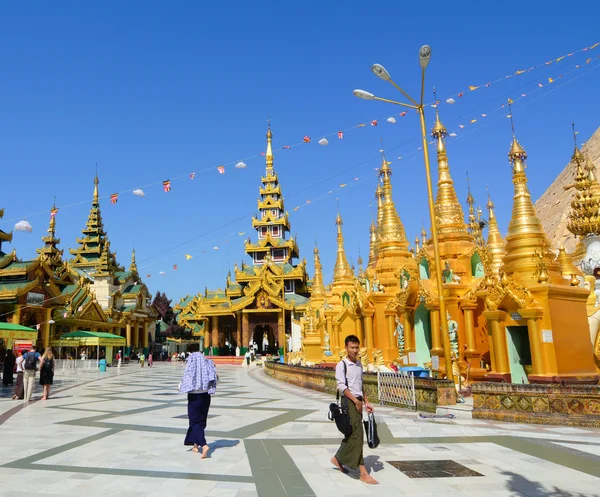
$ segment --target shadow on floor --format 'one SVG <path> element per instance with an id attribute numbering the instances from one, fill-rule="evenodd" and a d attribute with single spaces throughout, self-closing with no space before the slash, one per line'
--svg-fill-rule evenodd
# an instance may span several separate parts
<path id="1" fill-rule="evenodd" d="M 502 472 L 503 475 L 510 477 L 510 479 L 507 483 L 507 488 L 511 493 L 511 495 L 518 496 L 526 495 L 529 497 L 600 497 L 598 493 L 593 494 L 576 492 L 572 492 L 555 487 L 548 489 L 538 482 L 534 482 L 529 480 L 523 476 L 512 472 Z M 568 486 L 568 482 L 565 482 L 565 486 Z"/>
<path id="2" fill-rule="evenodd" d="M 210 443 L 210 448 L 207 456 L 211 456 L 215 450 L 223 448 L 229 448 L 237 446 L 240 442 L 239 440 L 232 440 L 223 439 L 219 440 L 216 440 Z"/>
<path id="3" fill-rule="evenodd" d="M 365 467 L 369 473 L 374 472 L 378 472 L 384 469 L 384 465 L 382 461 L 379 460 L 379 456 L 372 455 L 364 458 L 364 463 Z"/>

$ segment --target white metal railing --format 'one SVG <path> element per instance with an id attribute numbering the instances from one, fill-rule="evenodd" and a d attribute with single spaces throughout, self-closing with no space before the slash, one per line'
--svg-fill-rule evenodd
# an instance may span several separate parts
<path id="1" fill-rule="evenodd" d="M 406 372 L 378 372 L 377 377 L 379 401 L 381 405 L 388 404 L 407 406 L 411 408 L 416 408 L 416 399 L 414 381 L 414 375 Z"/>
<path id="2" fill-rule="evenodd" d="M 94 359 L 92 360 L 68 359 L 55 360 L 55 374 L 59 374 L 64 375 L 82 373 L 96 373 L 98 370 L 98 361 Z"/>

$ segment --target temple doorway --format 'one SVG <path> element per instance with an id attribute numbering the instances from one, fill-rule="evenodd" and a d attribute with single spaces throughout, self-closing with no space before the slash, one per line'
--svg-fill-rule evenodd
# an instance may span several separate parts
<path id="1" fill-rule="evenodd" d="M 512 383 L 529 383 L 528 378 L 528 370 L 531 370 L 531 366 L 532 362 L 528 332 L 527 326 L 507 326 L 506 329 L 509 361 L 510 365 L 511 379 Z"/>
<path id="2" fill-rule="evenodd" d="M 257 324 L 254 329 L 253 336 L 253 342 L 259 346 L 257 350 L 259 354 L 269 354 L 273 355 L 278 353 L 277 351 L 275 334 L 272 325 L 268 324 Z"/>

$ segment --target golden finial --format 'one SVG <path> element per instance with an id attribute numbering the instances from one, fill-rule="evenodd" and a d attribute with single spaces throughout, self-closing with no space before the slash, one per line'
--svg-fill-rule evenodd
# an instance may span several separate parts
<path id="1" fill-rule="evenodd" d="M 434 95 L 434 100 L 436 103 L 436 119 L 431 133 L 433 138 L 436 138 L 438 141 L 438 153 L 440 152 L 440 148 L 446 150 L 443 142 L 443 138 L 445 138 L 447 134 L 447 130 L 440 120 L 439 115 L 439 107 L 437 103 L 436 92 L 435 88 L 433 89 Z"/>
<path id="2" fill-rule="evenodd" d="M 268 130 L 266 135 L 267 141 L 267 147 L 265 155 L 266 163 L 266 169 L 268 174 L 273 168 L 273 163 L 272 140 L 272 133 L 270 125 L 270 118 L 269 116 L 268 125 Z"/>
<path id="3" fill-rule="evenodd" d="M 467 171 L 467 179 L 468 193 L 466 201 L 469 207 L 468 225 L 467 229 L 469 233 L 473 236 L 475 243 L 480 246 L 484 244 L 483 236 L 481 226 L 478 220 L 475 212 L 474 203 L 475 201 L 471 193 L 469 177 Z"/>
<path id="4" fill-rule="evenodd" d="M 516 138 L 512 113 L 511 101 L 509 100 L 508 104 L 512 133 L 513 138 L 510 150 L 508 156 L 509 161 L 513 166 L 513 172 L 515 169 L 519 170 L 524 167 L 523 162 L 527 159 L 527 155 L 525 150 L 520 144 Z"/>
<path id="5" fill-rule="evenodd" d="M 383 214 L 383 190 L 380 182 L 378 182 L 376 190 L 375 195 L 377 202 L 377 227 L 380 227 L 381 225 Z"/>
<path id="6" fill-rule="evenodd" d="M 333 280 L 334 284 L 341 282 L 350 282 L 354 276 L 346 256 L 344 248 L 344 240 L 342 230 L 343 222 L 339 210 L 338 210 L 336 219 L 337 233 L 337 253 L 336 262 L 334 268 L 334 276 Z"/>
<path id="7" fill-rule="evenodd" d="M 320 260 L 318 248 L 315 243 L 314 254 L 314 262 L 315 272 L 311 289 L 311 297 L 314 298 L 325 297 L 325 290 L 323 280 L 322 270 L 322 266 Z"/>
<path id="8" fill-rule="evenodd" d="M 576 124 L 572 123 L 572 127 L 574 143 L 574 152 L 571 159 L 573 161 L 577 164 L 583 164 L 584 157 L 577 145 L 577 139 L 576 135 L 579 133 L 575 130 L 575 125 Z"/>
<path id="9" fill-rule="evenodd" d="M 99 181 L 97 171 L 97 163 L 96 166 L 96 174 L 94 180 L 94 187 L 93 200 L 93 204 L 98 205 L 99 203 L 99 187 L 98 189 Z"/>
<path id="10" fill-rule="evenodd" d="M 417 254 L 420 250 L 420 241 L 418 236 L 416 236 L 414 241 L 416 249 L 415 250 Z"/>
<path id="11" fill-rule="evenodd" d="M 427 233 L 423 225 L 421 233 L 423 247 L 424 246 L 426 245 Z"/>
<path id="12" fill-rule="evenodd" d="M 137 268 L 135 253 L 135 248 L 133 248 L 132 251 L 131 264 L 129 270 L 129 271 L 133 273 L 137 273 L 138 269 Z"/>

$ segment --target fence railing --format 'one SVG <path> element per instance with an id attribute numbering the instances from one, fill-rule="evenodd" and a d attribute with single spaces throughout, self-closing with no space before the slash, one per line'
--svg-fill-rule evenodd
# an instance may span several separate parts
<path id="1" fill-rule="evenodd" d="M 406 372 L 378 372 L 377 375 L 379 401 L 381 405 L 387 404 L 403 406 L 411 408 L 416 408 L 416 399 L 414 381 L 414 375 Z"/>
<path id="2" fill-rule="evenodd" d="M 83 373 L 96 373 L 98 370 L 98 361 L 94 359 L 90 360 L 68 359 L 55 360 L 55 374 L 65 375 Z"/>

